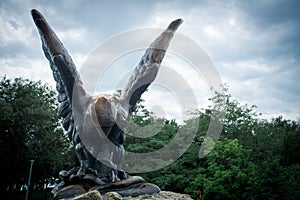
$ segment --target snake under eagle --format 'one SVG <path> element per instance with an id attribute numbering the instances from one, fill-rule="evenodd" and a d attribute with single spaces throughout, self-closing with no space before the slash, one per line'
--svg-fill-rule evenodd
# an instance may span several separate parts
<path id="1" fill-rule="evenodd" d="M 42 48 L 52 70 L 54 78 L 56 82 L 56 89 L 58 93 L 59 111 L 59 116 L 62 117 L 62 126 L 68 137 L 75 145 L 76 149 L 76 153 L 80 163 L 80 167 L 75 167 L 68 171 L 61 171 L 59 175 L 62 181 L 53 191 L 54 197 L 59 198 L 58 193 L 68 186 L 79 183 L 84 183 L 83 188 L 87 190 L 94 186 L 102 193 L 109 190 L 118 191 L 124 196 L 155 192 L 160 191 L 158 187 L 152 184 L 145 185 L 144 180 L 140 177 L 130 177 L 120 167 L 125 155 L 124 145 L 124 128 L 128 119 L 133 111 L 137 102 L 148 87 L 155 79 L 164 56 L 174 33 L 182 22 L 181 18 L 173 21 L 149 47 L 145 52 L 135 69 L 127 84 L 123 89 L 120 97 L 112 95 L 100 95 L 95 97 L 88 95 L 84 88 L 76 67 L 66 49 L 55 33 L 42 15 L 37 10 L 33 9 L 31 13 L 42 40 Z M 135 187 L 139 184 L 139 188 Z"/>

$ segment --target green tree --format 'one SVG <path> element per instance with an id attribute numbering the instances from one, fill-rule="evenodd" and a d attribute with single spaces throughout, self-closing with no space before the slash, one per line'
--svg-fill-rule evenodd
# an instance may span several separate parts
<path id="1" fill-rule="evenodd" d="M 217 95 L 210 100 L 214 102 L 209 108 L 196 112 L 196 116 L 199 122 L 198 130 L 194 141 L 188 150 L 180 158 L 170 165 L 164 168 L 154 172 L 142 174 L 147 180 L 158 185 L 164 190 L 189 193 L 196 198 L 200 191 L 209 199 L 299 199 L 300 178 L 299 174 L 300 148 L 300 128 L 299 123 L 289 120 L 284 119 L 280 116 L 269 121 L 261 118 L 255 111 L 256 106 L 250 106 L 233 99 L 225 87 L 224 92 Z M 212 138 L 206 137 L 206 133 L 211 119 L 216 111 L 225 104 L 226 108 L 224 126 L 220 137 L 214 148 L 205 158 L 199 159 L 198 154 L 202 143 L 209 141 L 214 142 Z M 177 131 L 167 131 L 166 135 L 173 138 Z M 156 139 L 163 144 L 168 143 L 161 138 L 158 133 Z M 191 121 L 186 121 L 181 127 L 185 127 L 187 131 Z M 144 146 L 136 142 L 135 149 L 144 149 Z M 151 144 L 147 151 L 153 150 Z"/>
<path id="2" fill-rule="evenodd" d="M 237 139 L 223 139 L 222 141 L 218 141 L 213 149 L 207 156 L 205 165 L 197 168 L 197 175 L 192 183 L 190 187 L 186 188 L 186 192 L 192 193 L 195 198 L 199 189 L 203 193 L 205 198 L 210 199 L 255 199 L 251 191 L 251 185 L 255 185 L 257 181 L 257 170 L 255 165 L 250 160 L 250 156 L 251 150 L 244 149 L 239 143 Z"/>
<path id="3" fill-rule="evenodd" d="M 5 77 L 0 80 L 0 155 L 0 164 L 2 171 L 0 174 L 0 192 L 15 191 L 19 191 L 22 185 L 26 185 L 27 181 L 30 164 L 31 159 L 35 160 L 33 167 L 32 177 L 31 181 L 34 188 L 43 188 L 45 183 L 58 175 L 59 170 L 74 165 L 73 151 L 71 146 L 64 135 L 59 123 L 59 119 L 57 113 L 57 104 L 55 96 L 55 92 L 46 85 L 42 85 L 41 82 L 36 82 L 25 79 L 18 78 L 11 80 Z"/>

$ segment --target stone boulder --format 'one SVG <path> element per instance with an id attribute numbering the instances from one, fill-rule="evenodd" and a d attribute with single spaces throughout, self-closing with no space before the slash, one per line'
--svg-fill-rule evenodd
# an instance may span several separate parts
<path id="1" fill-rule="evenodd" d="M 61 199 L 62 200 L 192 200 L 191 196 L 186 194 L 182 194 L 166 191 L 162 191 L 158 193 L 150 195 L 142 195 L 134 197 L 121 197 L 118 193 L 114 192 L 109 192 L 104 195 L 102 195 L 96 190 L 94 190 L 87 193 L 74 197 L 75 198 Z"/>

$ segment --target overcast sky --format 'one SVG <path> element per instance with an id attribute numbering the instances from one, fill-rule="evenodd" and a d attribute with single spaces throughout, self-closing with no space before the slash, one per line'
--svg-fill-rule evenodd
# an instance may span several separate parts
<path id="1" fill-rule="evenodd" d="M 294 0 L 230 1 L 89 1 L 82 0 L 46 1 L 0 0 L 0 76 L 7 75 L 7 77 L 22 77 L 42 81 L 51 85 L 55 85 L 50 68 L 42 52 L 40 39 L 30 15 L 30 10 L 34 8 L 39 10 L 46 18 L 58 35 L 72 56 L 74 61 L 79 69 L 91 52 L 100 44 L 118 34 L 131 30 L 142 28 L 165 28 L 173 19 L 182 18 L 184 22 L 177 31 L 202 47 L 213 62 L 223 82 L 229 84 L 229 91 L 233 97 L 243 103 L 258 106 L 257 111 L 262 113 L 264 117 L 268 119 L 282 115 L 287 119 L 300 120 L 300 63 L 300 11 L 300 1 Z M 154 85 L 144 97 L 149 106 L 167 118 L 179 118 L 178 101 L 169 88 L 160 88 Z M 173 69 L 185 79 L 194 91 L 200 108 L 207 105 L 208 87 L 199 77 L 194 77 L 187 63 L 175 56 L 167 55 L 162 65 Z M 118 77 L 116 72 L 124 73 L 134 67 L 139 59 L 143 52 L 135 52 L 118 60 L 110 68 L 110 72 L 103 77 L 99 84 L 105 83 L 103 88 L 105 92 L 116 89 L 115 86 L 124 75 Z M 178 88 L 186 89 L 186 85 L 176 81 L 177 79 L 171 76 L 166 76 L 167 70 L 162 78 L 177 84 Z"/>

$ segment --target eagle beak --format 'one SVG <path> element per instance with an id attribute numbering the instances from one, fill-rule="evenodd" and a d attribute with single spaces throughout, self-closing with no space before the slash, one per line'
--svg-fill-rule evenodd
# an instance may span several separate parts
<path id="1" fill-rule="evenodd" d="M 98 96 L 95 102 L 95 110 L 97 119 L 100 125 L 100 126 L 105 134 L 108 135 L 111 129 L 115 123 L 115 120 L 113 116 L 112 106 L 111 104 L 106 97 L 102 96 Z"/>

